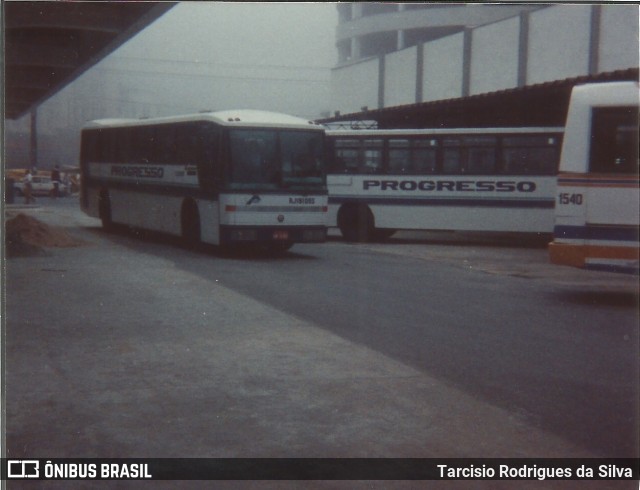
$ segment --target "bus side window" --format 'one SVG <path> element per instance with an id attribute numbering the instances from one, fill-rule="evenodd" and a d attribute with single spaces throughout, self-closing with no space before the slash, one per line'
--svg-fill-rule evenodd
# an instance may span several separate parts
<path id="1" fill-rule="evenodd" d="M 378 139 L 376 140 L 364 140 L 363 161 L 363 165 L 360 171 L 365 174 L 374 174 L 382 172 L 383 139 Z"/>
<path id="2" fill-rule="evenodd" d="M 411 156 L 411 162 L 412 172 L 416 174 L 433 174 L 437 173 L 437 140 L 433 139 L 427 140 L 414 140 Z"/>
<path id="3" fill-rule="evenodd" d="M 110 136 L 107 138 L 105 151 L 107 151 L 109 160 L 115 163 L 131 163 L 132 132 L 130 128 L 125 127 L 121 128 L 109 129 Z"/>
<path id="4" fill-rule="evenodd" d="M 389 141 L 389 173 L 396 174 L 411 174 L 415 175 L 428 174 L 433 174 L 437 172 L 437 140 L 433 139 L 408 139 L 406 140 L 394 139 Z"/>
<path id="5" fill-rule="evenodd" d="M 108 142 L 111 138 L 110 137 L 114 130 L 112 129 L 98 129 L 97 132 L 95 146 L 95 152 L 92 154 L 93 158 L 89 158 L 98 162 L 105 163 L 109 163 L 114 162 L 112 155 L 112 151 L 113 147 L 108 144 Z"/>
<path id="6" fill-rule="evenodd" d="M 98 141 L 99 130 L 83 130 L 81 138 L 81 153 L 80 162 L 97 162 L 101 161 L 98 156 Z"/>
<path id="7" fill-rule="evenodd" d="M 442 170 L 443 174 L 458 174 L 462 173 L 464 167 L 463 158 L 463 154 L 461 146 L 461 140 L 458 138 L 444 138 L 443 143 L 444 148 L 443 155 L 443 166 Z"/>
<path id="8" fill-rule="evenodd" d="M 495 172 L 497 160 L 496 157 L 496 137 L 481 137 L 471 137 L 465 138 L 465 145 L 467 148 L 467 161 L 463 171 L 466 174 L 490 174 Z"/>
<path id="9" fill-rule="evenodd" d="M 197 164 L 197 156 L 198 150 L 197 145 L 198 141 L 197 132 L 197 127 L 192 123 L 182 123 L 176 127 L 175 139 L 176 147 L 177 145 L 176 163 L 186 166 L 192 166 Z"/>
<path id="10" fill-rule="evenodd" d="M 202 189 L 206 191 L 215 191 L 221 177 L 218 161 L 216 157 L 219 146 L 219 133 L 211 124 L 203 123 L 198 126 L 196 133 L 196 159 L 198 167 L 198 174 L 199 184 Z"/>
<path id="11" fill-rule="evenodd" d="M 325 138 L 326 146 L 326 169 L 328 173 L 343 173 L 343 165 L 337 157 L 335 149 L 335 141 L 329 138 Z"/>
<path id="12" fill-rule="evenodd" d="M 468 162 L 464 173 L 469 174 L 489 174 L 494 172 L 496 159 L 496 153 L 494 148 L 468 148 Z"/>
<path id="13" fill-rule="evenodd" d="M 592 114 L 590 168 L 591 172 L 599 173 L 638 174 L 638 113 L 636 107 L 607 107 L 605 108 L 594 108 Z"/>
<path id="14" fill-rule="evenodd" d="M 409 140 L 403 139 L 390 139 L 389 144 L 388 173 L 393 174 L 403 174 L 410 173 L 411 167 Z"/>
<path id="15" fill-rule="evenodd" d="M 504 138 L 502 144 L 503 168 L 501 173 L 513 175 L 554 175 L 558 172 L 559 154 L 559 138 L 555 136 L 515 136 Z"/>
<path id="16" fill-rule="evenodd" d="M 151 155 L 155 140 L 152 127 L 139 127 L 131 129 L 133 135 L 130 154 L 128 160 L 134 163 L 150 163 Z"/>
<path id="17" fill-rule="evenodd" d="M 359 147 L 360 145 L 358 140 L 336 140 L 335 143 L 334 164 L 334 168 L 333 170 L 339 173 L 357 173 L 359 166 Z"/>
<path id="18" fill-rule="evenodd" d="M 155 128 L 155 153 L 153 156 L 153 161 L 162 164 L 174 164 L 178 163 L 176 154 L 175 133 L 175 128 L 171 125 L 160 125 Z"/>

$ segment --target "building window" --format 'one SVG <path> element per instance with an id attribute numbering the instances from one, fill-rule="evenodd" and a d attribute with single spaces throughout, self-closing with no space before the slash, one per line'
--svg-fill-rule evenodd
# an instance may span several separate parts
<path id="1" fill-rule="evenodd" d="M 397 4 L 391 3 L 366 2 L 362 4 L 362 16 L 369 16 L 388 13 L 397 12 L 398 10 Z"/>
<path id="2" fill-rule="evenodd" d="M 360 37 L 360 54 L 362 58 L 381 55 L 393 52 L 397 49 L 397 35 L 396 31 L 391 31 L 387 32 L 375 33 Z"/>
<path id="3" fill-rule="evenodd" d="M 337 7 L 339 18 L 339 23 L 349 22 L 353 19 L 352 12 L 352 7 L 351 3 L 338 3 Z"/>
<path id="4" fill-rule="evenodd" d="M 338 55 L 340 62 L 345 62 L 350 60 L 352 56 L 351 49 L 351 40 L 344 40 L 337 43 Z"/>

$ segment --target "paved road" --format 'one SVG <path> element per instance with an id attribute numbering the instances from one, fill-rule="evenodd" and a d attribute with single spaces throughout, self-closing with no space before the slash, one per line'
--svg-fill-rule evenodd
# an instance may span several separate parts
<path id="1" fill-rule="evenodd" d="M 281 258 L 221 256 L 210 250 L 191 252 L 162 237 L 142 239 L 131 233 L 106 234 L 67 201 L 26 211 L 46 222 L 62 225 L 89 244 L 71 249 L 48 249 L 48 256 L 10 259 L 7 264 L 7 440 L 11 457 L 90 456 L 374 456 L 427 457 L 634 456 L 638 447 L 638 281 L 627 277 L 556 268 L 548 265 L 544 248 L 513 244 L 460 241 L 450 235 L 418 239 L 412 234 L 386 244 L 350 245 L 334 239 L 325 245 L 297 246 Z"/>
<path id="2" fill-rule="evenodd" d="M 297 247 L 297 252 L 280 261 L 223 261 L 204 269 L 185 264 L 186 270 L 216 278 L 222 285 L 299 317 L 352 342 L 369 347 L 524 418 L 529 424 L 555 433 L 599 455 L 631 455 L 638 449 L 638 332 L 637 297 L 632 288 L 570 287 L 557 279 L 533 280 L 501 274 L 490 274 L 446 263 L 378 251 L 385 246 L 367 247 L 334 242 L 325 247 Z"/>

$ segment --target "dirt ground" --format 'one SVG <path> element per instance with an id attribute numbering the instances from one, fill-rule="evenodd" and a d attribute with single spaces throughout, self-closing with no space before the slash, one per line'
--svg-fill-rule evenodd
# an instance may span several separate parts
<path id="1" fill-rule="evenodd" d="M 5 225 L 5 233 L 6 257 L 21 257 L 30 256 L 47 255 L 46 248 L 57 247 L 76 247 L 86 245 L 83 241 L 73 237 L 62 228 L 48 225 L 37 219 L 22 213 L 7 213 Z"/>

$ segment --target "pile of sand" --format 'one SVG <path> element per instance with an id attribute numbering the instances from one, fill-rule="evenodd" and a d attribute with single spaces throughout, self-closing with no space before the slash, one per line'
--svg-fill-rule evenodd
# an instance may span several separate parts
<path id="1" fill-rule="evenodd" d="M 85 244 L 80 240 L 74 238 L 65 232 L 62 228 L 50 226 L 32 217 L 23 214 L 19 214 L 13 218 L 6 221 L 5 235 L 6 245 L 6 253 L 7 257 L 38 255 L 46 255 L 44 248 L 53 247 L 75 247 Z"/>

